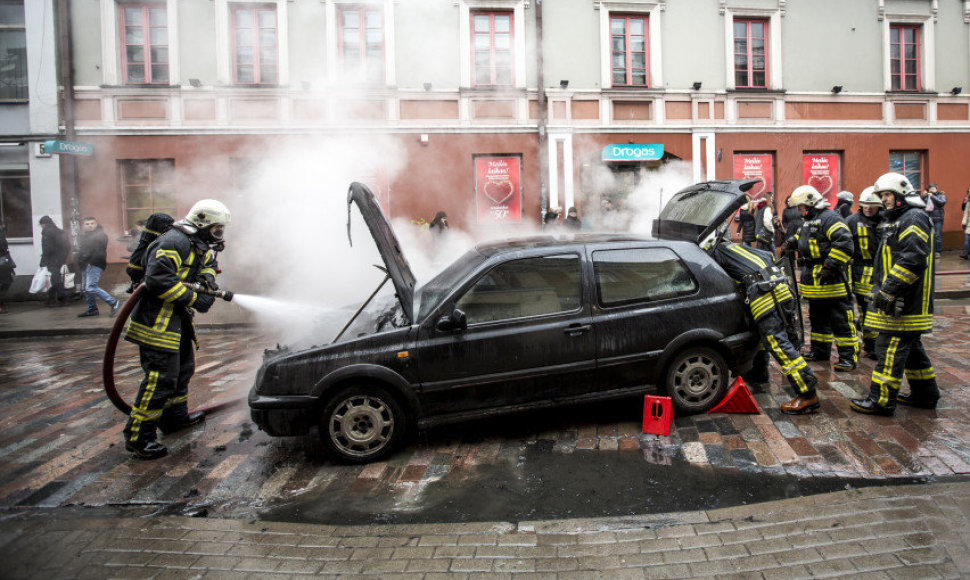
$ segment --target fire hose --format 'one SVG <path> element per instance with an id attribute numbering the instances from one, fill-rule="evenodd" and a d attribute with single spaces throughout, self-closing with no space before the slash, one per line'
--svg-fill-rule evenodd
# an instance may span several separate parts
<path id="1" fill-rule="evenodd" d="M 143 296 L 145 291 L 145 284 L 139 284 L 135 289 L 132 295 L 119 312 L 112 328 L 105 349 L 102 370 L 102 375 L 105 392 L 109 399 L 117 409 L 126 415 L 130 415 L 132 407 L 120 396 L 115 386 L 114 373 L 115 356 L 119 338 L 132 311 Z M 227 290 L 212 290 L 202 285 L 182 282 L 184 285 L 198 293 L 207 294 L 228 301 L 232 301 L 233 293 Z M 234 399 L 207 407 L 189 411 L 194 412 L 201 411 L 208 414 L 231 406 L 242 399 Z"/>

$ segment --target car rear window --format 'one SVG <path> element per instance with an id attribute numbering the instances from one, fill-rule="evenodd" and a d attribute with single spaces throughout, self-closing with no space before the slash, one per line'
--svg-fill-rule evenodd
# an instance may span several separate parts
<path id="1" fill-rule="evenodd" d="M 539 316 L 577 310 L 581 303 L 581 281 L 580 258 L 574 254 L 565 254 L 513 260 L 497 265 L 482 276 L 456 303 L 456 307 L 466 313 L 468 325 L 479 323 L 527 317 Z"/>
<path id="2" fill-rule="evenodd" d="M 600 306 L 617 306 L 636 302 L 660 300 L 692 293 L 697 289 L 696 281 L 675 253 L 668 248 L 629 248 L 631 249 L 599 250 L 592 253 Z"/>

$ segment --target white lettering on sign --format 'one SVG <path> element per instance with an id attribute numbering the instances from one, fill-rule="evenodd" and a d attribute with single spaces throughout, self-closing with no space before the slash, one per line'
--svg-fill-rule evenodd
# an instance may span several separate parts
<path id="1" fill-rule="evenodd" d="M 648 158 L 656 156 L 654 148 L 648 147 L 643 148 L 637 147 L 628 147 L 613 145 L 610 153 L 613 158 Z"/>

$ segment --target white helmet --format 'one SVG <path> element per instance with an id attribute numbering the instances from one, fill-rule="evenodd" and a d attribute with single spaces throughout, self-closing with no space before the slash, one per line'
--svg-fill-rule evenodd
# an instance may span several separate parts
<path id="1" fill-rule="evenodd" d="M 849 191 L 843 190 L 836 195 L 837 199 L 852 202 L 854 198 L 853 194 Z"/>
<path id="2" fill-rule="evenodd" d="M 884 191 L 890 191 L 896 194 L 900 198 L 907 196 L 913 195 L 915 191 L 909 179 L 900 173 L 891 172 L 884 174 L 877 179 L 874 185 L 874 193 L 878 194 Z"/>
<path id="3" fill-rule="evenodd" d="M 194 204 L 184 219 L 200 230 L 213 225 L 220 225 L 225 226 L 229 225 L 231 218 L 229 209 L 221 202 L 213 199 L 203 199 Z"/>
<path id="4" fill-rule="evenodd" d="M 796 188 L 790 197 L 788 202 L 790 207 L 796 207 L 800 205 L 821 209 L 826 208 L 829 204 L 813 186 L 809 185 L 803 185 Z"/>
<path id="5" fill-rule="evenodd" d="M 868 186 L 860 193 L 859 202 L 858 202 L 860 206 L 871 206 L 880 207 L 883 205 L 879 196 L 874 193 L 874 186 Z"/>

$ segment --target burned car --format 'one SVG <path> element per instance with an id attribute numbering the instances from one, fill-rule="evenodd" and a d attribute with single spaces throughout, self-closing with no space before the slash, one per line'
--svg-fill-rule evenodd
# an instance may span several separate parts
<path id="1" fill-rule="evenodd" d="M 654 223 L 653 237 L 606 234 L 539 236 L 478 245 L 419 288 L 387 219 L 367 186 L 355 182 L 349 189 L 348 204 L 356 203 L 375 241 L 399 301 L 393 324 L 385 321 L 372 332 L 296 352 L 269 350 L 249 396 L 252 419 L 261 429 L 274 436 L 296 436 L 313 432 L 331 455 L 346 462 L 368 462 L 387 456 L 415 428 L 517 411 L 636 395 L 656 390 L 671 397 L 678 413 L 703 413 L 722 400 L 731 374 L 746 372 L 758 347 L 758 336 L 747 318 L 747 310 L 731 279 L 700 246 L 701 241 L 717 235 L 744 201 L 744 192 L 752 182 L 716 181 L 693 185 L 674 196 Z"/>

